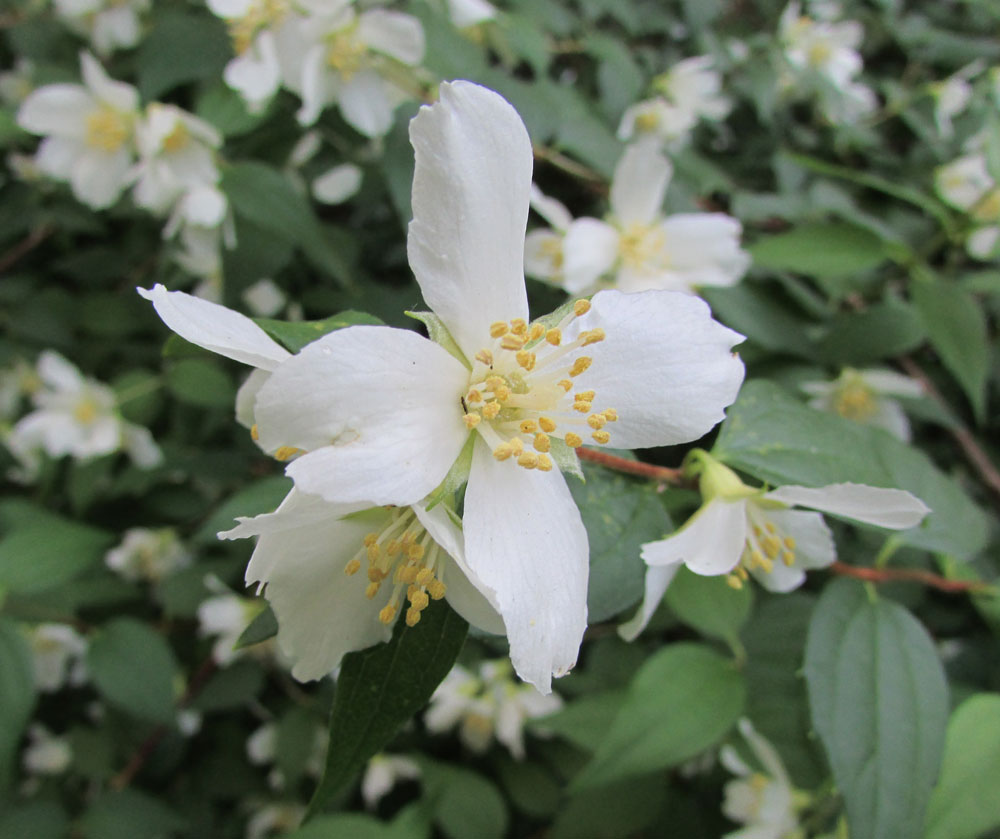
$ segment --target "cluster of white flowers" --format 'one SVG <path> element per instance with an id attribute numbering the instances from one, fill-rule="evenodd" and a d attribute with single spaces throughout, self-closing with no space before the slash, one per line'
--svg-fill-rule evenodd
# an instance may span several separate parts
<path id="1" fill-rule="evenodd" d="M 815 97 L 824 116 L 833 124 L 848 124 L 856 122 L 871 113 L 878 106 L 874 91 L 855 79 L 863 68 L 863 60 L 858 50 L 864 38 L 864 29 L 858 21 L 839 19 L 841 11 L 838 3 L 827 0 L 813 0 L 809 8 L 810 14 L 804 14 L 800 2 L 793 0 L 782 14 L 779 25 L 779 38 L 782 44 L 785 67 L 780 81 L 791 95 L 805 95 Z"/>
<path id="2" fill-rule="evenodd" d="M 152 0 L 54 0 L 55 13 L 69 28 L 89 41 L 95 51 L 100 55 L 105 56 L 119 49 L 130 49 L 139 43 L 142 33 L 142 16 L 152 8 Z"/>
<path id="3" fill-rule="evenodd" d="M 525 757 L 524 728 L 526 721 L 556 712 L 562 707 L 562 699 L 556 694 L 541 695 L 533 686 L 516 682 L 507 659 L 480 662 L 477 676 L 459 665 L 454 666 L 445 679 L 437 688 L 424 715 L 424 722 L 430 733 L 448 732 L 457 726 L 462 743 L 473 752 L 485 753 L 495 739 L 505 746 L 514 758 L 520 760 Z"/>
<path id="4" fill-rule="evenodd" d="M 967 146 L 967 153 L 936 170 L 935 180 L 938 194 L 951 206 L 967 214 L 971 225 L 966 238 L 966 249 L 972 257 L 982 260 L 993 259 L 1000 253 L 1000 183 L 990 168 L 986 152 L 979 137 L 975 137 Z"/>
<path id="5" fill-rule="evenodd" d="M 653 143 L 643 142 L 627 146 L 616 167 L 610 191 L 610 212 L 604 220 L 586 217 L 574 220 L 565 206 L 534 189 L 531 202 L 534 210 L 553 226 L 532 231 L 525 242 L 525 272 L 530 276 L 555 284 L 575 295 L 589 295 L 602 288 L 615 288 L 625 293 L 658 290 L 693 292 L 700 286 L 731 286 L 739 281 L 749 266 L 751 257 L 740 247 L 741 226 L 739 221 L 723 213 L 681 213 L 664 216 L 661 209 L 674 168 Z"/>
<path id="6" fill-rule="evenodd" d="M 262 110 L 282 86 L 298 95 L 303 102 L 297 117 L 303 126 L 313 125 L 327 105 L 336 104 L 345 121 L 366 137 L 381 137 L 391 128 L 394 110 L 400 103 L 413 97 L 408 85 L 424 56 L 424 34 L 420 22 L 413 16 L 381 8 L 369 8 L 358 12 L 351 0 L 208 0 L 209 9 L 228 23 L 236 56 L 225 68 L 225 82 L 240 94 L 252 111 Z"/>
<path id="7" fill-rule="evenodd" d="M 41 454 L 57 459 L 68 455 L 77 460 L 84 460 L 125 450 L 138 467 L 150 468 L 159 464 L 163 456 L 147 428 L 126 421 L 121 416 L 113 390 L 105 384 L 84 377 L 74 365 L 52 350 L 40 353 L 30 396 L 35 409 L 23 417 L 4 435 L 3 442 L 20 465 L 14 477 L 28 483 L 36 478 L 42 465 Z"/>
<path id="8" fill-rule="evenodd" d="M 122 542 L 105 555 L 106 565 L 126 580 L 158 583 L 174 572 L 190 565 L 193 559 L 173 529 L 165 528 L 156 530 L 145 528 L 131 528 L 124 533 Z"/>

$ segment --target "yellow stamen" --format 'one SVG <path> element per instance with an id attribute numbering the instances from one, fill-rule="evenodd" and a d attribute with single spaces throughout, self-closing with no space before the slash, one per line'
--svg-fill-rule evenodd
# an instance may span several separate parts
<path id="1" fill-rule="evenodd" d="M 517 362 L 524 370 L 531 371 L 536 366 L 536 354 L 526 350 L 517 351 L 516 358 Z"/>
<path id="2" fill-rule="evenodd" d="M 420 611 L 412 608 L 407 610 L 405 620 L 408 627 L 413 627 L 420 622 L 421 616 Z"/>
<path id="3" fill-rule="evenodd" d="M 387 604 L 379 613 L 379 621 L 385 625 L 392 623 L 396 616 L 396 607 L 391 604 Z"/>
<path id="4" fill-rule="evenodd" d="M 514 453 L 520 455 L 524 449 L 524 444 L 523 440 L 519 437 L 513 437 L 509 442 L 513 449 Z"/>
<path id="5" fill-rule="evenodd" d="M 564 379 L 557 382 L 557 385 L 562 388 L 565 392 L 569 392 L 572 388 L 572 381 L 568 379 Z"/>
<path id="6" fill-rule="evenodd" d="M 534 448 L 539 452 L 549 452 L 551 448 L 551 443 L 550 439 L 545 433 L 540 432 L 535 435 L 533 443 Z"/>
<path id="7" fill-rule="evenodd" d="M 483 397 L 481 392 L 477 389 L 470 389 L 466 396 L 466 402 L 471 403 L 477 403 L 483 401 Z"/>
<path id="8" fill-rule="evenodd" d="M 583 401 L 592 402 L 596 396 L 595 391 L 590 390 L 588 391 L 578 392 L 574 394 L 574 401 Z"/>
<path id="9" fill-rule="evenodd" d="M 507 323 L 498 321 L 491 324 L 490 329 L 490 334 L 494 339 L 499 338 L 507 334 L 509 330 L 509 327 Z"/>
<path id="10" fill-rule="evenodd" d="M 407 550 L 407 558 L 414 561 L 420 561 L 425 556 L 425 548 L 420 544 L 414 543 L 409 546 Z"/>
<path id="11" fill-rule="evenodd" d="M 521 432 L 528 434 L 534 434 L 537 430 L 538 427 L 535 421 L 527 419 L 520 423 L 519 427 Z"/>
<path id="12" fill-rule="evenodd" d="M 511 391 L 509 387 L 505 385 L 502 385 L 495 389 L 494 393 L 497 400 L 501 402 L 508 400 L 511 395 Z"/>
<path id="13" fill-rule="evenodd" d="M 425 591 L 421 590 L 417 590 L 410 594 L 409 598 L 412 608 L 421 611 L 429 605 L 429 597 Z"/>
<path id="14" fill-rule="evenodd" d="M 592 407 L 592 403 L 588 402 L 574 402 L 573 409 L 581 413 L 589 413 Z"/>
<path id="15" fill-rule="evenodd" d="M 491 351 L 487 349 L 481 349 L 475 354 L 475 359 L 487 366 L 493 366 L 493 356 Z"/>
<path id="16" fill-rule="evenodd" d="M 543 431 L 551 433 L 556 429 L 556 423 L 548 417 L 543 416 L 538 419 L 539 426 Z"/>
<path id="17" fill-rule="evenodd" d="M 344 569 L 346 576 L 352 576 L 360 570 L 361 564 L 360 560 L 358 558 L 354 558 L 348 562 Z"/>
<path id="18" fill-rule="evenodd" d="M 259 441 L 259 430 L 257 424 L 253 424 L 250 429 L 250 433 L 252 440 L 256 442 Z"/>
<path id="19" fill-rule="evenodd" d="M 557 328 L 552 328 L 545 334 L 545 338 L 548 343 L 554 346 L 559 346 L 561 342 L 561 330 Z"/>
<path id="20" fill-rule="evenodd" d="M 287 446 L 282 446 L 277 449 L 274 454 L 274 458 L 280 462 L 283 462 L 288 460 L 297 454 L 302 453 L 304 450 L 300 448 Z"/>
<path id="21" fill-rule="evenodd" d="M 432 600 L 441 600 L 445 595 L 448 588 L 442 581 L 435 579 L 428 584 L 427 589 Z"/>
<path id="22" fill-rule="evenodd" d="M 416 574 L 415 583 L 420 586 L 427 587 L 434 578 L 434 572 L 429 568 L 424 567 Z"/>
<path id="23" fill-rule="evenodd" d="M 487 420 L 492 420 L 499 414 L 501 407 L 497 401 L 489 401 L 482 410 L 482 417 Z"/>
<path id="24" fill-rule="evenodd" d="M 577 448 L 581 446 L 583 441 L 581 437 L 575 433 L 569 432 L 564 436 L 565 443 L 571 448 Z"/>
<path id="25" fill-rule="evenodd" d="M 464 414 L 463 420 L 468 429 L 473 429 L 477 427 L 482 419 L 481 414 Z"/>
<path id="26" fill-rule="evenodd" d="M 615 409 L 609 408 L 604 411 L 603 413 L 608 422 L 614 422 L 618 420 L 618 415 Z"/>
<path id="27" fill-rule="evenodd" d="M 378 592 L 380 587 L 380 583 L 376 582 L 370 582 L 366 589 L 365 595 L 369 600 L 374 598 Z"/>
<path id="28" fill-rule="evenodd" d="M 579 375 L 586 371 L 592 364 L 592 358 L 584 356 L 580 356 L 575 360 L 572 367 L 569 372 L 570 377 L 574 377 Z"/>
<path id="29" fill-rule="evenodd" d="M 726 577 L 726 583 L 732 588 L 736 590 L 742 590 L 743 584 L 740 578 L 735 574 L 728 574 Z"/>
<path id="30" fill-rule="evenodd" d="M 579 317 L 587 313 L 591 309 L 591 305 L 590 301 L 583 299 L 575 301 L 573 308 L 574 314 Z"/>
<path id="31" fill-rule="evenodd" d="M 515 318 L 510 321 L 511 331 L 516 335 L 522 336 L 526 335 L 528 327 L 526 320 L 519 318 Z"/>
<path id="32" fill-rule="evenodd" d="M 537 467 L 538 463 L 538 456 L 535 452 L 525 451 L 519 456 L 517 464 L 527 469 L 533 469 Z"/>
<path id="33" fill-rule="evenodd" d="M 601 444 L 605 444 L 609 442 L 610 438 L 610 433 L 606 431 L 595 431 L 591 436 L 597 443 Z"/>
<path id="34" fill-rule="evenodd" d="M 793 551 L 796 547 L 796 540 L 790 536 L 786 536 L 783 540 L 783 544 L 789 551 Z"/>
<path id="35" fill-rule="evenodd" d="M 503 461 L 511 457 L 513 453 L 513 447 L 508 443 L 502 443 L 493 450 L 493 455 L 497 461 Z"/>
<path id="36" fill-rule="evenodd" d="M 552 470 L 553 466 L 551 458 L 545 454 L 539 454 L 538 457 L 537 469 L 540 471 L 547 472 Z"/>
<path id="37" fill-rule="evenodd" d="M 501 340 L 501 347 L 506 350 L 517 351 L 522 350 L 524 343 L 524 339 L 514 334 L 505 334 Z"/>
<path id="38" fill-rule="evenodd" d="M 604 329 L 596 328 L 587 332 L 583 332 L 580 336 L 583 340 L 583 346 L 588 346 L 603 341 L 606 336 Z"/>
<path id="39" fill-rule="evenodd" d="M 125 144 L 131 132 L 131 128 L 125 117 L 112 108 L 105 106 L 86 116 L 85 141 L 86 145 L 104 152 L 116 152 Z"/>
<path id="40" fill-rule="evenodd" d="M 528 341 L 538 341 L 545 333 L 545 327 L 540 323 L 535 323 L 530 328 L 528 335 Z"/>
<path id="41" fill-rule="evenodd" d="M 603 414 L 592 414 L 588 419 L 588 425 L 595 430 L 601 430 L 607 423 L 607 421 Z"/>

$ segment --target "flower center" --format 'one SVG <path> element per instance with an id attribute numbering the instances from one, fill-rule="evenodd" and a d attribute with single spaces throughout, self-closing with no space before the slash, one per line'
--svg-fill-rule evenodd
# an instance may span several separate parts
<path id="1" fill-rule="evenodd" d="M 590 367 L 593 359 L 577 351 L 605 339 L 604 329 L 582 330 L 574 341 L 563 342 L 562 332 L 574 318 L 581 317 L 590 310 L 589 300 L 578 300 L 559 324 L 548 329 L 540 323 L 529 325 L 522 319 L 491 324 L 490 332 L 494 344 L 476 354 L 469 387 L 462 399 L 465 423 L 471 429 L 476 429 L 491 447 L 497 460 L 512 460 L 524 468 L 550 471 L 554 465 L 549 454 L 554 436 L 573 449 L 583 445 L 582 431 L 599 444 L 606 444 L 611 436 L 604 426 L 619 419 L 613 407 L 595 412 L 592 407 L 596 395 L 594 391 L 574 391 L 573 380 Z"/>
<path id="2" fill-rule="evenodd" d="M 976 220 L 988 222 L 1000 219 L 1000 188 L 987 192 L 984 197 L 977 202 L 972 211 L 972 215 Z"/>
<path id="3" fill-rule="evenodd" d="M 124 116 L 110 107 L 104 106 L 87 116 L 85 141 L 88 146 L 107 152 L 116 152 L 124 145 L 130 134 L 130 126 Z"/>
<path id="4" fill-rule="evenodd" d="M 288 11 L 288 3 L 284 0 L 258 0 L 243 17 L 229 21 L 229 32 L 235 53 L 240 56 L 250 49 L 255 38 L 260 30 L 272 25 L 278 24 Z"/>
<path id="5" fill-rule="evenodd" d="M 855 421 L 863 421 L 871 417 L 877 410 L 876 401 L 870 388 L 861 381 L 853 381 L 845 384 L 839 388 L 834 398 L 834 406 L 836 413 L 845 418 Z"/>
<path id="6" fill-rule="evenodd" d="M 621 260 L 627 267 L 639 271 L 664 270 L 669 266 L 666 251 L 666 239 L 661 228 L 656 225 L 633 223 L 622 229 L 619 241 L 619 252 Z"/>
<path id="7" fill-rule="evenodd" d="M 727 582 L 734 588 L 740 588 L 747 577 L 747 571 L 758 569 L 770 574 L 777 560 L 789 567 L 794 564 L 796 543 L 794 538 L 784 532 L 774 521 L 767 518 L 759 507 L 751 502 L 746 506 L 750 525 L 747 539 L 740 563 L 727 578 Z"/>
<path id="8" fill-rule="evenodd" d="M 659 123 L 659 119 L 656 113 L 651 110 L 639 114 L 635 120 L 635 127 L 640 132 L 647 133 L 654 132 L 658 127 Z"/>
<path id="9" fill-rule="evenodd" d="M 164 139 L 162 144 L 165 152 L 170 153 L 175 153 L 187 146 L 190 140 L 190 133 L 182 121 L 177 120 L 174 129 Z"/>
<path id="10" fill-rule="evenodd" d="M 328 45 L 326 57 L 327 65 L 340 74 L 343 80 L 347 81 L 360 70 L 364 65 L 368 50 L 366 44 L 357 37 L 355 25 L 334 33 L 328 40 Z"/>
<path id="11" fill-rule="evenodd" d="M 830 61 L 832 54 L 832 48 L 828 42 L 824 41 L 815 41 L 807 50 L 809 64 L 815 68 L 820 68 L 826 65 Z"/>
<path id="12" fill-rule="evenodd" d="M 390 579 L 393 590 L 388 603 L 379 613 L 379 620 L 387 626 L 396 619 L 404 594 L 409 603 L 405 618 L 408 626 L 415 626 L 431 599 L 438 600 L 444 597 L 447 587 L 443 581 L 445 560 L 445 554 L 422 525 L 411 507 L 389 508 L 390 518 L 380 531 L 367 533 L 360 549 L 344 567 L 345 574 L 352 576 L 360 571 L 363 563 L 367 563 L 367 575 L 369 582 L 365 594 L 370 599 L 376 597 L 384 583 Z"/>
<path id="13" fill-rule="evenodd" d="M 88 425 L 94 422 L 98 415 L 98 409 L 93 400 L 86 398 L 77 403 L 74 407 L 72 414 L 74 419 L 82 425 Z"/>

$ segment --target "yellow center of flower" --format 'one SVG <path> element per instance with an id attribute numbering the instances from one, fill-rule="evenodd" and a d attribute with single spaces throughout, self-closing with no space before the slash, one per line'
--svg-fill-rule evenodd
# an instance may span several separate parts
<path id="1" fill-rule="evenodd" d="M 819 68 L 824 66 L 828 63 L 832 56 L 832 49 L 829 43 L 825 41 L 815 41 L 808 49 L 807 54 L 809 64 L 815 68 Z"/>
<path id="2" fill-rule="evenodd" d="M 175 153 L 181 150 L 187 146 L 190 140 L 190 134 L 187 128 L 182 121 L 177 120 L 173 129 L 164 139 L 162 144 L 165 152 L 170 153 Z"/>
<path id="3" fill-rule="evenodd" d="M 229 21 L 228 27 L 234 51 L 238 55 L 243 55 L 251 46 L 256 36 L 261 29 L 277 24 L 287 14 L 289 7 L 287 0 L 258 0 L 243 17 Z"/>
<path id="4" fill-rule="evenodd" d="M 739 589 L 747 578 L 747 571 L 759 570 L 769 574 L 773 570 L 775 562 L 780 562 L 789 567 L 794 564 L 796 543 L 795 539 L 783 531 L 777 523 L 767 517 L 760 507 L 751 502 L 747 506 L 749 530 L 740 563 L 726 579 L 730 586 Z"/>
<path id="5" fill-rule="evenodd" d="M 375 598 L 386 581 L 394 587 L 388 602 L 379 613 L 379 620 L 386 625 L 394 623 L 404 595 L 409 603 L 405 618 L 408 626 L 415 626 L 431 600 L 439 600 L 445 596 L 446 586 L 443 580 L 446 555 L 422 525 L 411 507 L 391 508 L 389 520 L 380 531 L 367 534 L 360 549 L 344 567 L 345 575 L 354 576 L 365 564 L 368 581 L 366 596 L 370 599 Z"/>
<path id="6" fill-rule="evenodd" d="M 131 125 L 124 115 L 107 106 L 103 106 L 87 116 L 85 141 L 88 146 L 107 152 L 114 152 L 119 150 L 129 138 L 131 131 Z"/>
<path id="7" fill-rule="evenodd" d="M 833 401 L 833 405 L 836 413 L 845 418 L 855 421 L 862 422 L 874 415 L 877 409 L 877 405 L 872 389 L 859 379 L 853 379 L 846 382 L 837 389 Z"/>
<path id="8" fill-rule="evenodd" d="M 652 111 L 645 111 L 637 116 L 635 120 L 635 127 L 637 131 L 645 133 L 653 132 L 657 129 L 659 122 L 658 116 Z"/>
<path id="9" fill-rule="evenodd" d="M 476 354 L 469 387 L 462 399 L 465 423 L 471 429 L 477 430 L 492 449 L 497 460 L 510 460 L 527 469 L 551 470 L 554 466 L 550 454 L 553 438 L 562 439 L 571 449 L 583 445 L 583 433 L 599 444 L 608 443 L 611 434 L 604 427 L 619 418 L 614 408 L 593 409 L 596 393 L 592 390 L 576 390 L 573 381 L 590 367 L 593 359 L 579 351 L 605 340 L 605 331 L 599 328 L 580 331 L 574 341 L 563 341 L 563 332 L 573 320 L 590 311 L 590 301 L 578 300 L 558 325 L 547 328 L 540 323 L 529 324 L 522 319 L 491 324 L 490 332 L 494 343 Z"/>
<path id="10" fill-rule="evenodd" d="M 364 67 L 368 51 L 367 45 L 357 37 L 355 25 L 335 33 L 329 37 L 326 57 L 327 65 L 340 74 L 343 80 L 348 80 Z"/>
<path id="11" fill-rule="evenodd" d="M 972 209 L 971 214 L 977 221 L 990 222 L 1000 220 L 1000 188 L 996 188 L 986 193 L 976 204 Z"/>
<path id="12" fill-rule="evenodd" d="M 553 273 L 557 273 L 561 271 L 564 261 L 564 257 L 562 241 L 561 237 L 554 237 L 543 240 L 539 246 L 540 255 L 549 261 Z"/>
<path id="13" fill-rule="evenodd" d="M 98 415 L 98 409 L 94 401 L 88 398 L 84 398 L 74 406 L 72 414 L 74 419 L 82 425 L 88 425 L 94 422 Z"/>
<path id="14" fill-rule="evenodd" d="M 649 225 L 634 223 L 624 228 L 621 232 L 619 240 L 619 253 L 622 263 L 627 267 L 637 271 L 665 270 L 669 265 L 666 250 L 666 238 L 661 228 L 657 225 Z"/>

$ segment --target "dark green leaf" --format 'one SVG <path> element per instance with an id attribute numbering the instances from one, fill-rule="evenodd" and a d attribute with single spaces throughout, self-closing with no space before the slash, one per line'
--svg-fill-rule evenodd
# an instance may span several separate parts
<path id="1" fill-rule="evenodd" d="M 493 783 L 467 769 L 458 768 L 424 759 L 420 761 L 423 784 L 432 803 L 433 819 L 448 839 L 465 839 L 472 836 L 478 839 L 503 839 L 507 831 L 508 814 L 503 798 Z"/>
<path id="2" fill-rule="evenodd" d="M 296 353 L 309 344 L 326 334 L 349 326 L 360 325 L 383 325 L 382 321 L 378 318 L 363 312 L 348 310 L 318 321 L 300 321 L 296 322 L 259 318 L 255 320 L 269 335 L 291 352 Z"/>
<path id="3" fill-rule="evenodd" d="M 239 649 L 263 642 L 277 635 L 278 629 L 278 623 L 273 611 L 269 605 L 254 618 L 242 633 L 233 648 Z"/>
<path id="4" fill-rule="evenodd" d="M 818 358 L 826 363 L 840 365 L 862 365 L 903 354 L 916 348 L 926 339 L 926 331 L 922 321 L 912 306 L 892 301 L 886 303 L 876 304 L 861 312 L 841 312 L 828 323 L 825 336 L 815 343 Z"/>
<path id="5" fill-rule="evenodd" d="M 138 84 L 141 94 L 147 101 L 160 98 L 177 85 L 205 78 L 215 78 L 221 76 L 224 66 L 232 56 L 224 24 L 219 18 L 208 14 L 169 14 L 161 15 L 141 43 L 137 64 L 139 69 Z"/>
<path id="6" fill-rule="evenodd" d="M 14 623 L 0 617 L 0 794 L 6 791 L 12 780 L 13 760 L 25 726 L 30 718 L 36 701 L 32 656 L 28 645 Z"/>
<path id="7" fill-rule="evenodd" d="M 138 829 L 144 839 L 171 839 L 186 827 L 185 819 L 152 797 L 133 789 L 126 789 L 119 792 L 105 793 L 93 803 L 80 820 L 80 832 L 85 839 L 135 839 Z"/>
<path id="8" fill-rule="evenodd" d="M 570 797 L 556 817 L 551 834 L 552 839 L 617 839 L 624 836 L 646 835 L 643 831 L 655 818 L 663 802 L 666 780 L 660 775 L 648 775 L 588 789 Z"/>
<path id="9" fill-rule="evenodd" d="M 849 276 L 877 267 L 886 257 L 882 242 L 867 230 L 843 223 L 807 224 L 787 232 L 763 238 L 749 248 L 755 268 L 794 272 L 820 278 Z"/>
<path id="10" fill-rule="evenodd" d="M 843 579 L 829 585 L 817 605 L 808 634 L 804 667 L 813 722 L 828 754 L 834 778 L 845 799 L 849 829 L 852 836 L 888 839 L 922 835 L 926 806 L 940 767 L 948 709 L 946 677 L 931 639 L 921 624 L 904 607 L 876 596 L 860 582 Z"/>
<path id="11" fill-rule="evenodd" d="M 213 674 L 192 701 L 190 707 L 195 710 L 205 712 L 228 710 L 246 706 L 255 700 L 264 686 L 265 676 L 260 663 L 251 657 L 246 657 L 238 660 Z"/>
<path id="12" fill-rule="evenodd" d="M 594 752 L 600 742 L 595 733 L 608 731 L 622 707 L 626 694 L 625 690 L 616 690 L 592 693 L 573 700 L 554 714 L 529 722 L 530 727 L 537 728 L 561 737 L 578 747 L 590 753 Z"/>
<path id="13" fill-rule="evenodd" d="M 172 395 L 182 402 L 204 408 L 221 408 L 232 409 L 236 394 L 236 388 L 231 378 L 219 364 L 213 361 L 194 359 L 186 359 L 170 364 L 166 372 L 166 384 Z"/>
<path id="14" fill-rule="evenodd" d="M 681 621 L 704 635 L 738 644 L 739 632 L 749 615 L 753 602 L 752 587 L 744 586 L 738 590 L 731 587 L 722 576 L 708 577 L 698 575 L 682 567 L 670 584 L 666 594 L 666 601 L 670 609 Z"/>
<path id="15" fill-rule="evenodd" d="M 9 837 L 13 839 L 65 839 L 69 832 L 70 824 L 67 815 L 56 802 L 45 800 L 34 800 L 10 808 L 0 815 L 0 836 Z"/>

